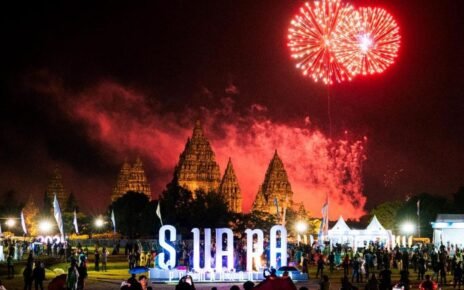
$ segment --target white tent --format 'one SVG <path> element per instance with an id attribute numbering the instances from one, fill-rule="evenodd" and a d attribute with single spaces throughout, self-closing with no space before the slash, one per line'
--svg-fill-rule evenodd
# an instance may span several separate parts
<path id="1" fill-rule="evenodd" d="M 391 244 L 392 235 L 391 230 L 387 230 L 381 225 L 376 216 L 374 216 L 370 223 L 366 228 L 362 230 L 354 229 L 350 229 L 342 217 L 340 217 L 336 224 L 329 231 L 329 239 L 332 245 L 336 243 L 343 244 L 349 243 L 355 250 L 360 247 L 364 247 L 366 245 L 370 242 L 380 242 L 389 247 Z"/>

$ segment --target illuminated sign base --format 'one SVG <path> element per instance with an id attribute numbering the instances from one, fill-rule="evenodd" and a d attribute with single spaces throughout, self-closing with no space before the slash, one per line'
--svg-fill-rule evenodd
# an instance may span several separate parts
<path id="1" fill-rule="evenodd" d="M 190 275 L 195 283 L 204 283 L 227 282 L 261 281 L 264 279 L 263 272 L 245 272 L 241 271 L 237 272 L 190 272 L 186 270 L 177 269 L 171 270 L 167 270 L 156 268 L 150 268 L 149 273 L 149 279 L 154 281 L 165 282 L 170 282 L 177 283 L 182 276 Z M 290 272 L 289 275 L 292 280 L 297 281 L 304 281 L 308 280 L 307 274 L 299 273 L 297 274 Z"/>

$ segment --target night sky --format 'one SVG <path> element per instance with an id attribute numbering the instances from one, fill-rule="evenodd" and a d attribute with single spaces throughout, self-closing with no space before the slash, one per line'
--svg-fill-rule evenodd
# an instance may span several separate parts
<path id="1" fill-rule="evenodd" d="M 309 195 L 305 193 L 303 164 L 321 164 L 313 155 L 300 152 L 306 137 L 315 137 L 310 146 L 326 142 L 330 138 L 327 105 L 327 88 L 304 77 L 296 69 L 286 44 L 288 24 L 303 1 L 176 1 L 172 0 L 122 4 L 111 1 L 20 4 L 2 9 L 1 26 L 2 43 L 0 123 L 0 194 L 14 188 L 24 200 L 31 194 L 40 202 L 55 165 L 60 167 L 67 190 L 74 192 L 85 211 L 94 213 L 106 208 L 122 162 L 141 156 L 152 186 L 154 199 L 171 179 L 174 166 L 196 119 L 201 119 L 223 172 L 228 156 L 232 158 L 248 207 L 262 182 L 267 165 L 276 148 L 280 153 L 299 201 L 303 201 L 317 216 L 325 195 L 320 188 Z M 352 1 L 355 6 L 369 5 L 386 8 L 397 20 L 402 38 L 399 54 L 395 64 L 379 75 L 357 78 L 351 82 L 330 87 L 332 124 L 332 139 L 363 140 L 365 159 L 360 180 L 363 189 L 345 199 L 336 191 L 330 195 L 341 206 L 347 199 L 352 205 L 344 214 L 348 217 L 358 217 L 378 203 L 424 192 L 449 196 L 464 184 L 464 84 L 464 18 L 462 1 L 365 1 Z M 335 205 L 330 218 L 336 218 L 344 208 Z M 256 165 L 247 174 L 248 162 Z"/>

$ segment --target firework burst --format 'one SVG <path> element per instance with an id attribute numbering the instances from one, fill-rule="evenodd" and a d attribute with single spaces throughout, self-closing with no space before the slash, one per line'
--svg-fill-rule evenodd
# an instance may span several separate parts
<path id="1" fill-rule="evenodd" d="M 317 82 L 321 81 L 325 84 L 333 84 L 334 81 L 340 82 L 347 79 L 351 79 L 351 75 L 345 66 L 339 63 L 334 54 L 339 32 L 338 26 L 342 23 L 346 23 L 346 18 L 353 14 L 353 9 L 351 5 L 344 4 L 339 0 L 321 0 L 306 3 L 292 20 L 288 35 L 288 45 L 290 49 L 292 58 L 297 60 L 296 67 L 302 71 L 303 75 L 307 75 Z"/>
<path id="2" fill-rule="evenodd" d="M 348 71 L 351 77 L 360 74 L 364 75 L 371 74 L 380 73 L 393 63 L 399 49 L 400 41 L 399 27 L 391 15 L 385 9 L 368 7 L 358 9 L 337 26 L 335 43 L 333 51 L 338 62 L 342 64 Z"/>

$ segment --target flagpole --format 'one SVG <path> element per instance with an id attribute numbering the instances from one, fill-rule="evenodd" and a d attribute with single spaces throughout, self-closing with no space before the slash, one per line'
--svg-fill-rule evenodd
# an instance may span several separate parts
<path id="1" fill-rule="evenodd" d="M 419 237 L 421 237 L 421 233 L 420 218 L 420 198 L 417 202 L 417 208 L 418 224 L 418 233 Z"/>

